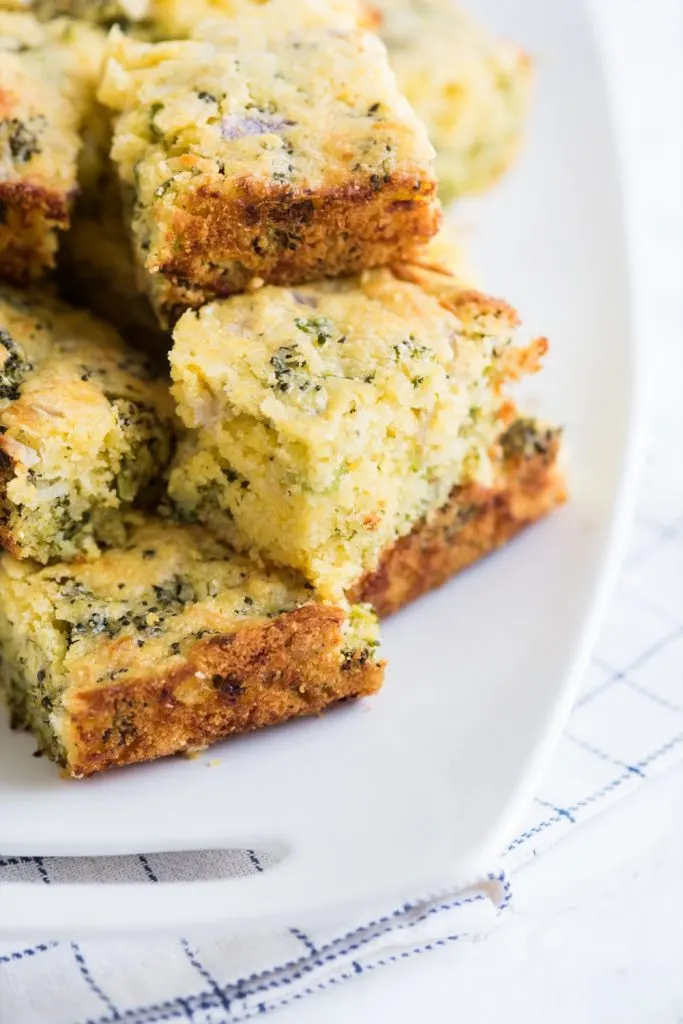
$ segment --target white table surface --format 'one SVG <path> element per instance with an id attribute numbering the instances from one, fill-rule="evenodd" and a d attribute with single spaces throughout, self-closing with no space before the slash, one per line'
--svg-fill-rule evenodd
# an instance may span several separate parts
<path id="1" fill-rule="evenodd" d="M 456 944 L 361 977 L 276 1014 L 281 1024 L 366 1024 L 457 1021 L 467 1024 L 490 1024 L 503 1019 L 510 1024 L 683 1024 L 683 764 L 660 776 L 578 829 L 513 877 L 515 900 L 496 931 L 478 943 Z M 683 331 L 683 0 L 591 0 L 608 61 L 623 154 L 639 291 L 641 326 L 654 352 L 658 330 L 671 329 L 672 320 Z M 671 304 L 672 289 L 681 298 L 677 310 Z"/>

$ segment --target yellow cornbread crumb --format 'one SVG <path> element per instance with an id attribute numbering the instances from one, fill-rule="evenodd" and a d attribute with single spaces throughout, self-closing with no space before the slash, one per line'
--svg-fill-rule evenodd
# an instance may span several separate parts
<path id="1" fill-rule="evenodd" d="M 367 272 L 361 278 L 307 285 L 291 289 L 270 287 L 185 314 L 176 327 L 170 359 L 179 414 L 191 433 L 180 447 L 170 478 L 169 493 L 174 513 L 187 520 L 204 522 L 238 546 L 299 569 L 324 593 L 336 597 L 377 564 L 381 553 L 425 515 L 443 505 L 455 484 L 491 482 L 491 449 L 500 430 L 501 384 L 514 371 L 535 368 L 525 350 L 510 348 L 517 320 L 511 307 L 462 288 L 443 271 L 405 267 Z"/>
<path id="2" fill-rule="evenodd" d="M 148 17 L 151 12 L 151 0 L 0 0 L 0 8 L 29 10 L 42 20 L 49 20 L 63 15 L 106 26 L 118 23 L 134 23 Z"/>
<path id="3" fill-rule="evenodd" d="M 328 24 L 332 16 L 336 19 L 344 18 L 352 24 L 358 22 L 361 0 L 269 0 L 265 3 L 261 0 L 150 0 L 148 15 L 156 30 L 169 38 L 181 38 L 191 36 L 208 20 L 217 22 L 209 32 L 214 32 L 218 27 L 218 22 L 236 19 L 243 23 L 252 18 L 272 26 L 277 31 L 281 31 L 283 27 L 305 29 L 315 25 Z M 207 32 L 207 38 L 213 37 Z"/>
<path id="4" fill-rule="evenodd" d="M 18 556 L 45 562 L 54 558 L 80 558 L 97 553 L 96 542 L 118 537 L 121 507 L 140 499 L 163 471 L 171 455 L 173 436 L 173 406 L 165 384 L 144 357 L 126 347 L 112 328 L 87 314 L 40 296 L 0 289 L 0 542 Z"/>

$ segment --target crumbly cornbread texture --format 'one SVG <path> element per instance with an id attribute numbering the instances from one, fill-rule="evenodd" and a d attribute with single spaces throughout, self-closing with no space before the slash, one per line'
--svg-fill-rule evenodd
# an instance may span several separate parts
<path id="1" fill-rule="evenodd" d="M 484 191 L 500 177 L 512 161 L 519 144 L 529 103 L 532 70 L 529 58 L 519 47 L 490 33 L 450 0 L 369 0 L 368 5 L 375 29 L 387 46 L 391 65 L 406 96 L 426 126 L 437 153 L 436 166 L 441 196 L 444 200 Z"/>
<path id="2" fill-rule="evenodd" d="M 126 347 L 112 328 L 82 312 L 31 294 L 1 290 L 0 295 L 0 542 L 17 556 L 44 562 L 54 559 L 75 559 L 97 554 L 96 541 L 116 542 L 120 535 L 119 518 L 122 506 L 144 499 L 170 459 L 173 441 L 173 406 L 166 385 L 145 358 Z"/>
<path id="3" fill-rule="evenodd" d="M 349 600 L 370 602 L 381 617 L 388 616 L 429 591 L 442 585 L 455 575 L 505 544 L 518 533 L 562 504 L 566 499 L 566 487 L 559 463 L 561 432 L 533 419 L 518 417 L 505 429 L 497 443 L 494 458 L 495 471 L 490 485 L 469 484 L 454 487 L 447 502 L 384 552 L 377 567 L 350 589 Z"/>
<path id="4" fill-rule="evenodd" d="M 0 8 L 7 8 L 17 10 L 29 10 L 42 20 L 49 20 L 61 16 L 68 16 L 101 25 L 106 27 L 115 24 L 132 24 L 149 16 L 151 9 L 150 0 L 0 0 Z"/>
<path id="5" fill-rule="evenodd" d="M 0 669 L 15 724 L 33 730 L 40 746 L 72 776 L 86 775 L 108 768 L 204 746 L 219 739 L 298 716 L 316 714 L 332 703 L 372 693 L 380 686 L 384 666 L 376 660 L 378 636 L 375 616 L 368 607 L 322 604 L 300 578 L 285 571 L 268 571 L 238 556 L 202 530 L 172 526 L 159 520 L 127 517 L 123 547 L 105 552 L 97 562 L 40 568 L 5 555 L 0 560 Z"/>
<path id="6" fill-rule="evenodd" d="M 426 515 L 444 504 L 455 484 L 490 484 L 493 475 L 491 451 L 499 432 L 504 378 L 536 367 L 546 342 L 541 338 L 527 350 L 511 346 L 517 317 L 508 305 L 460 288 L 446 272 L 405 267 L 366 272 L 362 277 L 289 288 L 269 287 L 185 314 L 176 327 L 170 360 L 179 415 L 191 432 L 180 446 L 168 483 L 173 512 L 185 520 L 205 522 L 240 548 L 264 552 L 270 559 L 297 568 L 328 595 L 339 595 L 377 565 L 381 553 Z"/>
<path id="7" fill-rule="evenodd" d="M 131 222 L 134 245 L 154 305 L 163 321 L 174 320 L 183 308 L 200 306 L 211 298 L 239 292 L 258 282 L 289 283 L 346 273 L 409 255 L 436 231 L 440 216 L 431 164 L 433 152 L 423 128 L 397 87 L 382 44 L 368 32 L 334 25 L 274 34 L 265 20 L 224 22 L 224 34 L 215 42 L 204 40 L 143 44 L 112 30 L 100 98 L 119 114 L 115 119 L 112 156 L 131 199 Z"/>
<path id="8" fill-rule="evenodd" d="M 42 25 L 33 15 L 0 10 L 0 278 L 23 284 L 35 279 L 54 264 L 58 232 L 68 227 L 72 203 L 77 190 L 77 161 L 81 144 L 80 131 L 92 107 L 104 36 L 99 28 L 62 18 Z"/>

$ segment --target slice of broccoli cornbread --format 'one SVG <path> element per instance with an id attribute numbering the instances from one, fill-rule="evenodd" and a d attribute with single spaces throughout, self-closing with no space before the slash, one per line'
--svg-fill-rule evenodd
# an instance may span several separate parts
<path id="1" fill-rule="evenodd" d="M 80 131 L 94 103 L 96 80 L 105 37 L 100 29 L 62 17 L 43 25 L 33 15 L 0 10 L 0 278 L 22 284 L 35 279 L 54 264 L 58 232 L 68 227 L 72 204 L 77 190 L 77 161 L 81 145 Z"/>
<path id="2" fill-rule="evenodd" d="M 144 500 L 169 461 L 173 442 L 173 408 L 167 386 L 145 358 L 126 347 L 112 328 L 87 314 L 39 296 L 0 289 L 0 542 L 17 556 L 43 561 L 78 558 L 97 553 L 96 540 L 115 540 L 120 532 L 118 523 L 121 507 L 138 500 Z"/>
<path id="3" fill-rule="evenodd" d="M 260 551 L 274 561 L 293 566 L 330 596 L 341 594 L 377 565 L 382 553 L 424 517 L 445 504 L 454 485 L 491 483 L 494 471 L 492 453 L 506 406 L 501 391 L 507 378 L 537 369 L 547 343 L 539 338 L 526 349 L 512 345 L 518 317 L 508 305 L 462 287 L 444 270 L 407 267 L 368 271 L 362 277 L 289 288 L 270 287 L 186 313 L 176 326 L 170 359 L 179 414 L 190 432 L 178 451 L 168 482 L 172 511 L 185 520 L 204 522 L 243 550 Z"/>
<path id="4" fill-rule="evenodd" d="M 173 321 L 184 307 L 197 307 L 214 297 L 233 294 L 261 282 L 288 283 L 347 273 L 409 255 L 436 231 L 440 216 L 431 164 L 433 152 L 423 127 L 399 92 L 382 44 L 371 34 L 334 20 L 328 27 L 274 31 L 265 17 L 223 22 L 207 39 L 148 44 L 129 39 L 114 29 L 109 37 L 108 56 L 99 95 L 115 112 L 112 156 L 131 201 L 131 226 L 136 254 L 161 322 Z"/>
<path id="5" fill-rule="evenodd" d="M 0 558 L 0 670 L 15 725 L 32 729 L 41 747 L 71 775 L 77 776 L 204 746 L 232 734 L 264 727 L 293 717 L 316 714 L 335 702 L 374 693 L 382 682 L 383 664 L 376 659 L 378 636 L 375 615 L 365 606 L 332 605 L 321 602 L 299 577 L 286 571 L 270 571 L 236 555 L 201 529 L 180 527 L 134 514 L 123 518 L 127 535 L 120 548 L 105 551 L 97 562 L 41 568 L 5 555 Z"/>
<path id="6" fill-rule="evenodd" d="M 373 26 L 388 48 L 390 62 L 401 88 L 426 126 L 437 153 L 436 165 L 440 193 L 445 200 L 485 190 L 497 180 L 511 163 L 519 144 L 529 103 L 532 73 L 530 60 L 519 47 L 490 33 L 451 0 L 368 0 Z"/>

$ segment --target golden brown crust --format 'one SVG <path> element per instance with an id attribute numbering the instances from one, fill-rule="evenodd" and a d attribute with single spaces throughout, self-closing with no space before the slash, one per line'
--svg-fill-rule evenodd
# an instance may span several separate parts
<path id="1" fill-rule="evenodd" d="M 338 607 L 308 604 L 267 623 L 246 627 L 236 632 L 202 639 L 194 645 L 181 667 L 164 675 L 154 675 L 82 689 L 73 686 L 63 702 L 66 723 L 62 730 L 67 774 L 78 777 L 115 767 L 203 747 L 225 737 L 274 724 L 296 717 L 318 714 L 333 703 L 375 693 L 382 683 L 384 665 L 360 657 L 340 664 L 344 612 Z"/>
<path id="2" fill-rule="evenodd" d="M 560 440 L 556 440 L 549 451 L 527 458 L 510 460 L 504 465 L 500 483 L 492 488 L 471 485 L 454 488 L 448 502 L 428 521 L 424 520 L 385 553 L 378 568 L 364 577 L 349 596 L 349 600 L 372 603 L 380 617 L 386 617 L 422 595 L 442 585 L 453 576 L 503 545 L 524 528 L 547 514 L 566 500 L 566 488 L 555 462 Z"/>
<path id="3" fill-rule="evenodd" d="M 511 329 L 518 327 L 521 322 L 516 310 L 505 300 L 493 297 L 476 289 L 456 289 L 448 297 L 441 300 L 443 306 L 463 319 L 468 321 L 479 317 L 488 316 L 507 322 Z"/>
<path id="4" fill-rule="evenodd" d="M 76 192 L 70 195 L 39 185 L 28 182 L 16 181 L 14 182 L 0 182 L 0 201 L 7 205 L 26 212 L 40 211 L 46 218 L 63 226 L 68 226 L 69 212 L 72 200 Z"/>
<path id="5" fill-rule="evenodd" d="M 5 526 L 0 525 L 0 547 L 7 551 L 15 557 L 21 557 L 21 547 L 15 542 L 13 534 Z"/>
<path id="6" fill-rule="evenodd" d="M 245 290 L 254 278 L 277 285 L 293 285 L 320 278 L 350 274 L 395 260 L 407 259 L 437 231 L 441 220 L 434 181 L 416 172 L 396 174 L 376 186 L 354 184 L 313 192 L 266 185 L 249 178 L 239 183 L 240 199 L 223 198 L 220 187 L 203 186 L 187 194 L 182 207 L 174 206 L 171 221 L 166 227 L 166 242 L 154 271 L 153 288 L 156 306 L 164 323 L 172 322 L 183 308 L 192 307 Z M 264 238 L 277 238 L 276 244 L 265 245 Z"/>
<path id="7" fill-rule="evenodd" d="M 23 286 L 39 277 L 45 271 L 55 265 L 56 231 L 68 229 L 73 196 L 40 185 L 20 181 L 10 182 L 0 182 L 0 278 Z"/>

